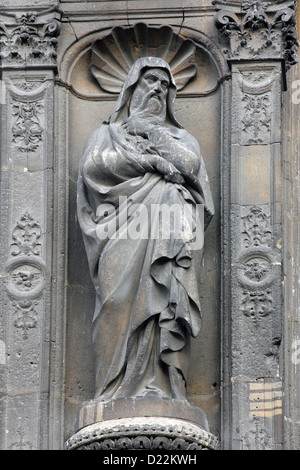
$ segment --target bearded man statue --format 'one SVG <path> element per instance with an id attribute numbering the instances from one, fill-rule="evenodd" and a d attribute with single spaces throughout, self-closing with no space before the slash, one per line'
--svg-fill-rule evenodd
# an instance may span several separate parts
<path id="1" fill-rule="evenodd" d="M 176 85 L 168 64 L 163 59 L 148 57 L 136 61 L 129 72 L 110 118 L 89 136 L 84 149 L 78 179 L 78 219 L 82 230 L 91 276 L 96 292 L 95 308 L 92 328 L 95 357 L 95 399 L 106 401 L 120 398 L 141 397 L 186 400 L 186 385 L 189 362 L 190 338 L 198 335 L 201 324 L 201 310 L 199 298 L 199 272 L 204 248 L 193 245 L 200 219 L 197 215 L 197 207 L 204 208 L 204 231 L 208 225 L 214 212 L 207 174 L 197 140 L 180 125 L 174 114 L 174 102 L 176 94 Z M 176 207 L 174 214 L 166 224 L 162 219 L 160 207 Z"/>

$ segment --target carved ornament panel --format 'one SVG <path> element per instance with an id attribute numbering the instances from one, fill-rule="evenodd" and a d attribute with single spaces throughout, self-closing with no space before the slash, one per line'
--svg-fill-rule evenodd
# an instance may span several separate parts
<path id="1" fill-rule="evenodd" d="M 295 11 L 295 2 L 291 0 L 273 6 L 271 2 L 256 1 L 252 2 L 243 2 L 241 6 L 230 3 L 225 6 L 224 2 L 218 1 L 214 2 L 215 6 L 218 11 L 215 18 L 216 24 L 222 34 L 229 38 L 230 48 L 227 52 L 229 60 L 248 59 L 258 59 L 271 58 L 284 60 L 287 69 L 298 61 L 297 53 L 298 43 L 296 28 Z"/>
<path id="2" fill-rule="evenodd" d="M 17 14 L 2 12 L 0 16 L 0 55 L 2 67 L 9 66 L 24 67 L 33 67 L 37 65 L 42 65 L 47 67 L 56 65 L 57 53 L 56 51 L 58 42 L 57 37 L 60 32 L 60 12 L 54 10 L 43 13 L 27 12 Z"/>

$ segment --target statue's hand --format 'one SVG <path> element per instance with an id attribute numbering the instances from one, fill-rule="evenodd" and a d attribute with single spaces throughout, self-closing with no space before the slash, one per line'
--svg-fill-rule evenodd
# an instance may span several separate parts
<path id="1" fill-rule="evenodd" d="M 146 138 L 148 138 L 149 134 L 154 128 L 157 124 L 156 120 L 154 118 L 152 119 L 147 119 L 143 116 L 135 115 L 125 120 L 121 127 L 129 134 L 135 136 L 140 136 Z"/>
<path id="2" fill-rule="evenodd" d="M 165 179 L 173 183 L 183 184 L 185 181 L 182 175 L 178 169 L 171 163 L 163 159 L 160 159 L 156 164 L 155 166 L 158 171 L 163 174 Z"/>

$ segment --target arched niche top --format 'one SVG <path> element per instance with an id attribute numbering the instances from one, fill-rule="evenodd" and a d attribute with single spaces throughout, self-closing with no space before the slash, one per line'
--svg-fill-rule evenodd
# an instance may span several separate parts
<path id="1" fill-rule="evenodd" d="M 205 95 L 214 92 L 218 87 L 221 78 L 226 72 L 226 67 L 222 62 L 219 51 L 212 41 L 202 34 L 186 31 L 178 33 L 169 25 L 151 26 L 144 23 L 138 23 L 133 26 L 117 26 L 109 31 L 94 33 L 81 39 L 66 52 L 64 60 L 68 70 L 65 69 L 65 80 L 75 93 L 86 99 L 93 99 L 116 96 L 119 92 L 131 66 L 138 58 L 147 56 L 160 57 L 164 59 L 169 63 L 176 82 L 179 94 L 186 95 Z"/>

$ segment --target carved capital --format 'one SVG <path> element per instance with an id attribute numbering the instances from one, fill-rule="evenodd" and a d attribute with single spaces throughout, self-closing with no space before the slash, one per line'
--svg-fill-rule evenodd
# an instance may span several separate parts
<path id="1" fill-rule="evenodd" d="M 284 2 L 276 3 L 256 1 L 242 3 L 240 6 L 235 3 L 218 1 L 214 2 L 217 12 L 215 16 L 215 22 L 220 31 L 229 39 L 229 48 L 227 52 L 229 60 L 273 59 L 278 60 L 283 60 L 287 69 L 297 62 L 297 52 L 298 44 L 296 28 L 295 11 L 295 0 L 289 0 Z"/>
<path id="2" fill-rule="evenodd" d="M 56 64 L 57 55 L 56 51 L 58 42 L 57 38 L 60 32 L 60 26 L 61 14 L 57 9 L 36 12 L 26 12 L 15 14 L 4 12 L 0 14 L 0 51 L 1 67 L 32 67 L 55 68 Z"/>

